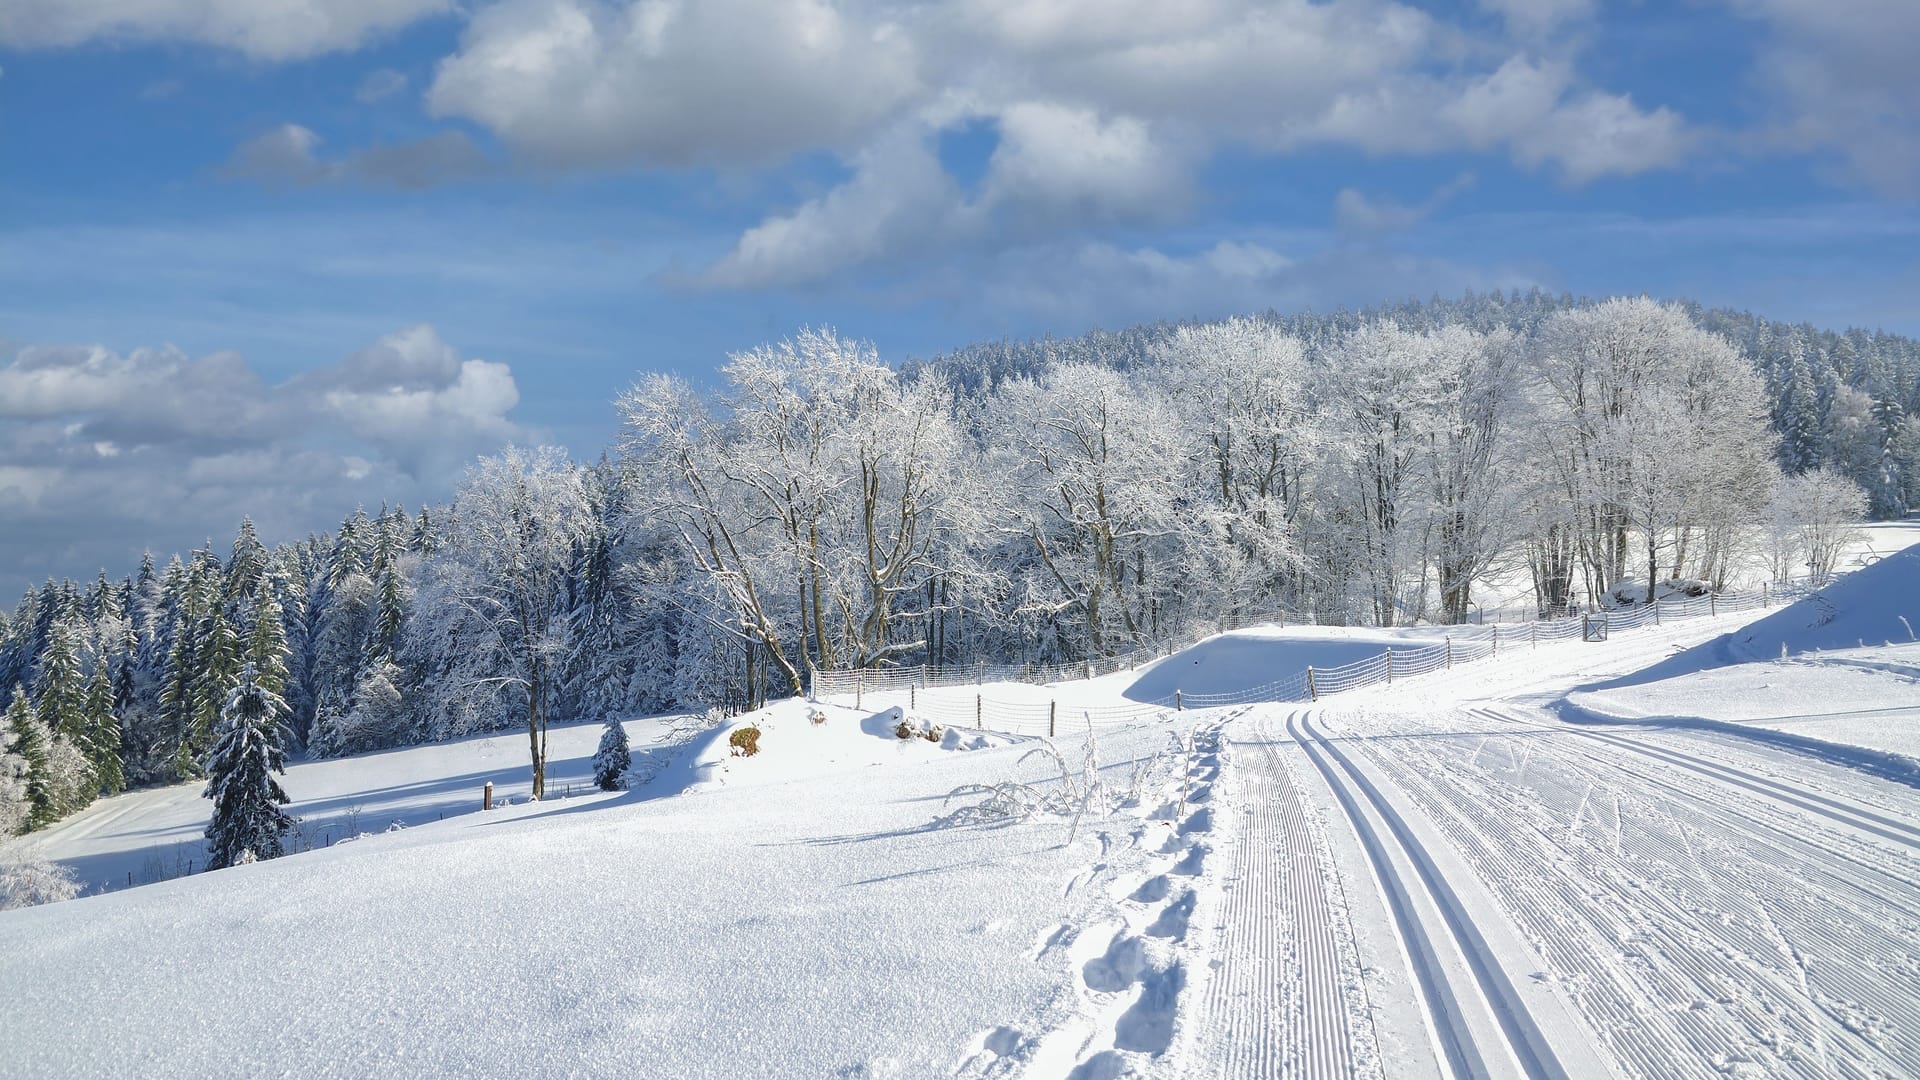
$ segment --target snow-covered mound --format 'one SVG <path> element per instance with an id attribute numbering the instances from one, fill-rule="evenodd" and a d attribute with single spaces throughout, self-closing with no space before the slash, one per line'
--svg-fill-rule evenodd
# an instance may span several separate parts
<path id="1" fill-rule="evenodd" d="M 1896 552 L 1858 570 L 1814 594 L 1744 628 L 1729 639 L 1730 654 L 1739 659 L 1778 659 L 1784 650 L 1789 656 L 1810 651 L 1920 642 L 1920 545 Z"/>
<path id="2" fill-rule="evenodd" d="M 1287 627 L 1268 626 L 1218 635 L 1178 652 L 1151 667 L 1124 690 L 1124 697 L 1136 701 L 1159 701 L 1171 697 L 1177 689 L 1187 695 L 1233 694 L 1302 674 L 1309 667 L 1330 668 L 1378 657 L 1387 649 L 1426 647 L 1442 639 L 1447 630 L 1435 627 L 1392 629 L 1305 626 Z"/>

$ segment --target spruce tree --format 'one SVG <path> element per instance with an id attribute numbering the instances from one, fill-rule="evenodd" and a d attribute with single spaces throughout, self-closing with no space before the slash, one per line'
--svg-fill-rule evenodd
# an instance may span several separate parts
<path id="1" fill-rule="evenodd" d="M 284 696 L 288 682 L 287 658 L 290 654 L 282 612 L 271 575 L 261 575 L 255 591 L 251 627 L 243 659 L 256 673 L 259 683 L 272 693 Z"/>
<path id="2" fill-rule="evenodd" d="M 196 603 L 199 614 L 195 630 L 196 664 L 192 677 L 188 723 L 175 763 L 183 777 L 202 776 L 202 759 L 220 727 L 222 710 L 242 661 L 239 636 L 226 614 L 220 598 L 219 572 L 217 564 L 203 576 L 203 593 Z"/>
<path id="3" fill-rule="evenodd" d="M 72 628 L 61 624 L 50 635 L 41 659 L 39 676 L 36 682 L 37 695 L 36 712 L 40 722 L 48 732 L 64 736 L 78 745 L 83 744 L 87 731 L 85 708 L 85 684 Z"/>
<path id="4" fill-rule="evenodd" d="M 594 760 L 594 781 L 601 789 L 611 791 L 626 787 L 624 776 L 631 764 L 629 744 L 624 728 L 617 718 L 609 716 L 606 721 Z"/>
<path id="5" fill-rule="evenodd" d="M 125 776 L 121 762 L 122 733 L 119 719 L 116 713 L 116 692 L 106 664 L 98 663 L 87 684 L 84 708 L 86 723 L 86 732 L 82 747 L 92 765 L 96 791 L 101 794 L 113 794 L 125 789 Z"/>
<path id="6" fill-rule="evenodd" d="M 251 664 L 242 669 L 222 711 L 222 731 L 207 761 L 209 782 L 202 796 L 214 800 L 213 816 L 205 832 L 209 845 L 209 869 L 223 868 L 244 860 L 275 858 L 284 853 L 282 837 L 295 827 L 295 820 L 281 808 L 291 800 L 272 774 L 284 775 L 285 703 L 279 696 L 263 686 Z"/>
<path id="7" fill-rule="evenodd" d="M 58 818 L 57 796 L 52 782 L 49 758 L 51 737 L 34 714 L 23 686 L 16 685 L 12 701 L 5 715 L 6 722 L 13 734 L 12 753 L 25 761 L 27 800 L 26 829 L 33 830 L 51 823 Z"/>

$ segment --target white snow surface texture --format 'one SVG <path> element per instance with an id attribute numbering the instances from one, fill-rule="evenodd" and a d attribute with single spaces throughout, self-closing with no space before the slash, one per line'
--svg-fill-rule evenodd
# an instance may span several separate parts
<path id="1" fill-rule="evenodd" d="M 905 703 L 870 696 L 865 710 L 782 701 L 761 714 L 761 755 L 730 758 L 723 726 L 648 764 L 648 784 L 477 813 L 477 784 L 514 760 L 505 735 L 292 769 L 293 810 L 337 821 L 342 805 L 415 824 L 277 860 L 0 915 L 0 1074 L 11 1076 L 1147 1076 L 1920 1076 L 1920 788 L 1900 777 L 1886 731 L 1920 722 L 1913 649 L 1864 632 L 1920 598 L 1920 553 L 1909 550 L 1787 610 L 1675 622 L 1588 642 L 1505 648 L 1495 658 L 1314 702 L 1184 711 L 1098 732 L 1099 789 L 1084 787 L 1085 736 L 1055 739 L 1061 762 L 1029 756 L 1042 742 L 951 730 L 942 742 L 892 737 Z M 1168 685 L 1256 681 L 1376 640 L 1292 629 L 1226 635 L 1138 673 L 1085 688 L 1087 708 Z M 178 839 L 188 805 L 177 790 L 134 793 L 35 838 L 42 852 L 110 883 L 142 852 L 142 806 Z M 959 824 L 942 815 L 987 801 L 980 791 L 946 802 L 956 785 L 1002 783 L 1001 798 L 1074 786 L 1084 813 Z M 590 753 L 596 725 L 556 733 L 563 763 Z M 631 723 L 637 760 L 668 722 Z M 1075 685 L 1043 688 L 1072 717 Z M 1728 643 L 1755 640 L 1762 662 L 1743 662 Z"/>

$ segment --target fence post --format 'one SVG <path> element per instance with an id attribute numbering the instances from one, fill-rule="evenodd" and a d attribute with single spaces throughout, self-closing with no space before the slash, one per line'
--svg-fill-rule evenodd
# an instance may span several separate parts
<path id="1" fill-rule="evenodd" d="M 1490 656 L 1497 656 L 1498 644 L 1498 625 L 1496 624 L 1492 633 Z"/>
<path id="2" fill-rule="evenodd" d="M 1536 622 L 1530 626 L 1530 648 L 1537 648 L 1537 637 L 1538 623 Z"/>
<path id="3" fill-rule="evenodd" d="M 910 684 L 909 689 L 910 705 L 910 709 L 917 709 L 917 688 Z"/>
<path id="4" fill-rule="evenodd" d="M 1393 671 L 1393 655 L 1391 647 L 1387 647 L 1385 651 L 1386 661 L 1386 681 L 1389 685 L 1392 683 Z"/>
<path id="5" fill-rule="evenodd" d="M 493 782 L 487 781 L 483 789 L 483 810 L 491 810 L 493 803 Z"/>
<path id="6" fill-rule="evenodd" d="M 976 693 L 976 727 L 983 727 L 983 704 L 982 695 Z"/>
<path id="7" fill-rule="evenodd" d="M 1313 667 L 1309 665 L 1306 670 L 1307 688 L 1309 692 L 1310 700 L 1317 701 L 1317 694 Z"/>
<path id="8" fill-rule="evenodd" d="M 1762 586 L 1762 606 L 1765 607 L 1768 603 L 1768 582 L 1763 581 Z"/>
<path id="9" fill-rule="evenodd" d="M 1183 711 L 1182 691 L 1177 687 L 1175 693 L 1176 705 L 1176 711 Z"/>
<path id="10" fill-rule="evenodd" d="M 1710 608 L 1710 617 L 1717 617 L 1717 592 L 1709 592 Z"/>
<path id="11" fill-rule="evenodd" d="M 1085 661 L 1084 669 L 1085 671 L 1085 679 L 1090 680 L 1093 678 L 1092 663 L 1090 659 Z"/>
<path id="12" fill-rule="evenodd" d="M 1049 728 L 1048 735 L 1050 738 L 1054 736 L 1056 729 L 1057 707 L 1057 700 L 1050 700 L 1049 705 Z"/>
<path id="13" fill-rule="evenodd" d="M 1657 596 L 1651 604 L 1653 617 L 1656 626 L 1660 625 L 1660 621 L 1659 600 Z"/>
<path id="14" fill-rule="evenodd" d="M 1445 661 L 1446 667 L 1450 669 L 1452 664 L 1452 657 L 1451 638 L 1449 636 L 1445 638 Z"/>
<path id="15" fill-rule="evenodd" d="M 856 672 L 856 709 L 862 708 L 863 692 L 863 685 L 864 679 L 862 674 Z"/>

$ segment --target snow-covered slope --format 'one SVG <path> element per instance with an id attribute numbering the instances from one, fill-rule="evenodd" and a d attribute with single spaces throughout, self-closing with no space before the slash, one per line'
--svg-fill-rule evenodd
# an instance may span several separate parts
<path id="1" fill-rule="evenodd" d="M 415 808 L 417 825 L 285 858 L 0 916 L 0 1073 L 34 1076 L 495 1075 L 1122 1077 L 1306 1075 L 1811 1075 L 1920 1073 L 1920 1035 L 1904 1019 L 1920 937 L 1920 798 L 1909 784 L 1712 730 L 1565 725 L 1540 707 L 1696 650 L 1754 617 L 1726 614 L 1582 641 L 1503 647 L 1497 657 L 1320 701 L 1167 713 L 1095 732 L 1102 791 L 1027 815 L 1035 794 L 1086 793 L 1082 736 L 1056 740 L 1064 760 L 1031 756 L 1045 744 L 957 730 L 938 743 L 892 736 L 899 713 L 782 702 L 757 715 L 761 755 L 732 757 L 729 724 L 683 742 L 646 787 L 471 812 L 483 776 L 523 779 L 520 740 L 508 735 L 341 762 L 330 794 L 292 808 L 322 818 L 347 805 Z M 1109 707 L 1147 679 L 1234 691 L 1333 648 L 1377 649 L 1424 635 L 1288 631 L 1228 635 L 1135 674 L 1022 690 L 1070 711 Z M 555 733 L 561 790 L 598 733 L 589 726 Z M 1710 693 L 1766 701 L 1774 687 L 1733 681 Z M 139 832 L 131 821 L 91 833 L 50 831 L 49 843 Z M 637 748 L 667 726 L 634 723 Z M 436 799 L 470 812 L 429 818 Z M 1770 663 L 1704 673 L 1771 672 Z"/>

